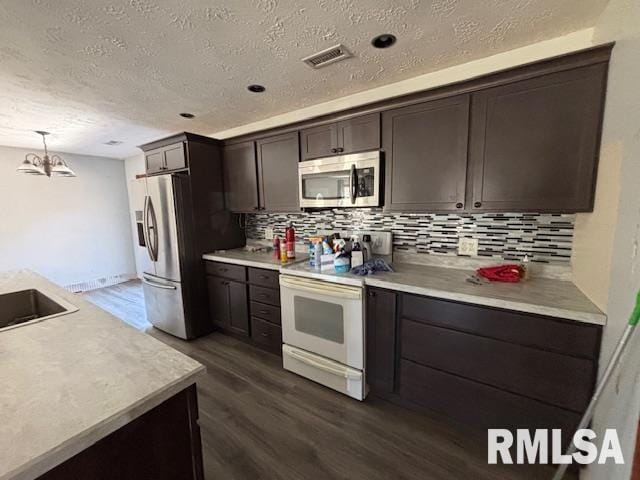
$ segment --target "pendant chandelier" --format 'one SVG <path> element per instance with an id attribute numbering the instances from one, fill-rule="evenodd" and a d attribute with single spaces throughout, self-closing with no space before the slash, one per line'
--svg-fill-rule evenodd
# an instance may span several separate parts
<path id="1" fill-rule="evenodd" d="M 45 175 L 49 177 L 53 176 L 74 177 L 77 176 L 68 166 L 62 158 L 56 154 L 49 156 L 46 143 L 46 136 L 50 133 L 43 131 L 34 132 L 42 136 L 44 147 L 44 155 L 41 157 L 33 153 L 28 153 L 23 161 L 16 171 L 32 175 Z"/>

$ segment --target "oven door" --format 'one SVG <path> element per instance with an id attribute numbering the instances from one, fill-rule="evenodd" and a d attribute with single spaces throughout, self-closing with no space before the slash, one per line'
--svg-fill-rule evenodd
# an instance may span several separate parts
<path id="1" fill-rule="evenodd" d="M 362 289 L 296 277 L 280 275 L 283 343 L 336 361 L 356 369 L 362 370 L 364 366 L 364 318 Z"/>
<path id="2" fill-rule="evenodd" d="M 380 198 L 380 184 L 381 172 L 380 151 L 344 155 L 316 160 L 299 162 L 299 180 L 300 206 L 309 208 L 334 207 L 348 207 L 379 206 Z"/>

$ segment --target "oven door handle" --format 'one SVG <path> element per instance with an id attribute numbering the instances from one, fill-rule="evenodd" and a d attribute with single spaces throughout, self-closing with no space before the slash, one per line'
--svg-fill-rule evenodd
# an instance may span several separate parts
<path id="1" fill-rule="evenodd" d="M 280 275 L 280 286 L 300 291 L 322 295 L 323 294 L 333 297 L 358 300 L 362 298 L 362 288 L 351 287 L 303 279 L 293 278 L 295 277 Z"/>
<path id="2" fill-rule="evenodd" d="M 357 379 L 361 377 L 361 373 L 354 373 L 346 369 L 339 369 L 315 360 L 310 358 L 294 349 L 288 349 L 286 352 L 288 355 L 301 362 L 313 367 L 324 371 L 347 379 L 352 378 Z"/>

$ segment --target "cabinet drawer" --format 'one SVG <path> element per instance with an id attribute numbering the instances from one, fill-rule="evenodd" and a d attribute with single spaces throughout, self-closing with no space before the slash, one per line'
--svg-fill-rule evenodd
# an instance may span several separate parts
<path id="1" fill-rule="evenodd" d="M 280 307 L 257 302 L 251 300 L 250 311 L 252 316 L 256 317 L 274 324 L 281 325 L 281 312 Z"/>
<path id="2" fill-rule="evenodd" d="M 282 348 L 282 332 L 280 327 L 254 317 L 251 317 L 251 336 L 253 341 L 257 344 L 265 347 L 275 352 L 280 353 Z"/>
<path id="3" fill-rule="evenodd" d="M 250 300 L 277 306 L 280 306 L 280 294 L 279 290 L 257 286 L 255 285 L 250 285 Z"/>
<path id="4" fill-rule="evenodd" d="M 601 327 L 573 322 L 503 310 L 464 304 L 418 296 L 405 294 L 401 296 L 400 316 L 422 323 L 472 333 L 505 341 L 552 351 L 563 354 L 584 357 L 597 360 L 599 348 Z"/>
<path id="5" fill-rule="evenodd" d="M 491 428 L 531 428 L 561 429 L 564 437 L 563 445 L 573 433 L 580 419 L 579 414 L 482 384 L 403 360 L 400 364 L 400 394 L 403 399 L 420 406 L 440 413 L 459 421 L 484 429 Z"/>
<path id="6" fill-rule="evenodd" d="M 205 261 L 205 269 L 207 274 L 231 279 L 239 281 L 246 281 L 246 267 L 243 266 L 211 261 Z"/>
<path id="7" fill-rule="evenodd" d="M 279 288 L 279 272 L 270 270 L 255 268 L 248 268 L 249 281 L 251 284 L 277 289 Z"/>
<path id="8" fill-rule="evenodd" d="M 417 363 L 525 396 L 578 412 L 584 411 L 592 391 L 595 375 L 596 363 L 588 360 L 558 354 L 432 326 L 404 319 L 401 324 L 401 357 Z"/>

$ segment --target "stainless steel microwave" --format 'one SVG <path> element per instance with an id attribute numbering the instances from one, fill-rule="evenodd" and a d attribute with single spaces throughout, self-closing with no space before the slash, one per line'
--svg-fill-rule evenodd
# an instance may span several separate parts
<path id="1" fill-rule="evenodd" d="M 381 172 L 381 155 L 379 151 L 368 152 L 342 155 L 320 159 L 299 162 L 299 177 L 300 206 L 304 208 L 343 207 L 368 207 L 380 205 Z"/>

